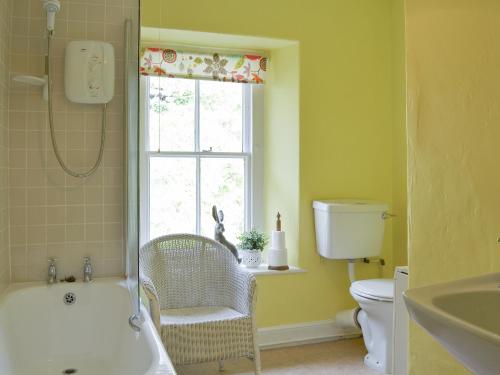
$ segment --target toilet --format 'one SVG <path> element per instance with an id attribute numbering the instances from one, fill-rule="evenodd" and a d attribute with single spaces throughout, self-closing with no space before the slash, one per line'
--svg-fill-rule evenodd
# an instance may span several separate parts
<path id="1" fill-rule="evenodd" d="M 359 305 L 361 309 L 358 313 L 357 320 L 362 330 L 364 342 L 368 353 L 364 358 L 364 362 L 367 366 L 384 374 L 390 374 L 392 369 L 393 314 L 394 283 L 392 279 L 373 279 L 357 281 L 351 284 L 350 293 Z"/>
<path id="2" fill-rule="evenodd" d="M 385 279 L 355 280 L 354 271 L 355 259 L 380 257 L 388 208 L 387 204 L 362 200 L 326 200 L 313 202 L 315 223 L 317 250 L 321 256 L 328 259 L 349 260 L 349 275 L 351 280 L 350 293 L 361 309 L 354 318 L 361 328 L 367 352 L 364 361 L 367 366 L 383 374 L 390 374 L 392 367 L 393 313 L 394 285 L 393 279 Z"/>

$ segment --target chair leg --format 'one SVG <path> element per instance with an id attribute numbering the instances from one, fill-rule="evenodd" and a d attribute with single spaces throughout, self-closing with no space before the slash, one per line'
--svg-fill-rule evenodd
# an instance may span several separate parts
<path id="1" fill-rule="evenodd" d="M 255 341 L 254 343 L 254 358 L 253 358 L 255 370 L 255 375 L 261 375 L 261 365 L 260 350 L 257 343 Z"/>
<path id="2" fill-rule="evenodd" d="M 219 360 L 218 362 L 219 366 L 219 372 L 223 372 L 224 370 L 224 362 L 223 360 Z"/>

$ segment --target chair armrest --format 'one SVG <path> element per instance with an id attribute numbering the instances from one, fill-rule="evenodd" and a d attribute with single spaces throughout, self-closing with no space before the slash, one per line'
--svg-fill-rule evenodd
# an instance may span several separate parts
<path id="1" fill-rule="evenodd" d="M 257 294 L 257 285 L 255 276 L 238 268 L 240 267 L 236 265 L 236 269 L 231 278 L 231 283 L 234 288 L 234 292 L 232 300 L 232 308 L 244 315 L 253 315 L 255 307 Z"/>
<path id="2" fill-rule="evenodd" d="M 141 275 L 141 284 L 146 295 L 148 299 L 149 305 L 150 315 L 159 333 L 161 328 L 160 319 L 160 306 L 158 294 L 154 285 L 150 278 Z"/>

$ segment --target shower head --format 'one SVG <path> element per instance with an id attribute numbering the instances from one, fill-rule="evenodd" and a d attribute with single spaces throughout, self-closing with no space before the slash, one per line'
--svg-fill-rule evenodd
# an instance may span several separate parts
<path id="1" fill-rule="evenodd" d="M 47 29 L 50 33 L 54 30 L 55 18 L 56 13 L 60 10 L 60 1 L 58 0 L 42 0 L 43 5 L 43 9 L 46 11 L 47 15 Z"/>

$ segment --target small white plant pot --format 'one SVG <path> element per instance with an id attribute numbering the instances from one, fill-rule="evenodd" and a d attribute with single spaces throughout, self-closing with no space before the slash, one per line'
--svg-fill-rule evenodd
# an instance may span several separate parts
<path id="1" fill-rule="evenodd" d="M 248 268 L 255 268 L 259 267 L 262 262 L 262 251 L 258 250 L 253 250 L 243 249 L 241 250 L 242 256 L 242 264 Z"/>

